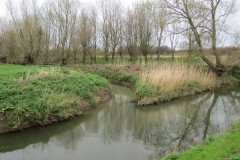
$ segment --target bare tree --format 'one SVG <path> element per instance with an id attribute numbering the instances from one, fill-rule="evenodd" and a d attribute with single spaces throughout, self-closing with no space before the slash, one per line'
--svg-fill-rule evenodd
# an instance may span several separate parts
<path id="1" fill-rule="evenodd" d="M 162 0 L 160 1 L 156 1 L 158 2 L 154 5 L 153 18 L 154 18 L 153 22 L 155 34 L 157 41 L 157 58 L 159 61 L 161 53 L 161 48 L 164 38 L 164 32 L 165 32 L 169 22 L 168 22 L 169 20 L 167 19 L 169 19 L 166 8 L 165 8 Z"/>
<path id="2" fill-rule="evenodd" d="M 92 55 L 92 59 L 91 61 L 93 60 L 95 64 L 97 63 L 97 59 L 96 56 L 97 58 L 96 51 L 97 53 L 97 48 L 98 32 L 98 26 L 97 28 L 98 22 L 96 9 L 95 7 L 91 7 L 90 15 L 89 19 L 90 17 L 90 21 L 92 28 L 92 36 L 91 40 L 92 52 L 94 52 L 90 55 Z"/>
<path id="3" fill-rule="evenodd" d="M 92 32 L 91 25 L 89 17 L 86 12 L 85 10 L 82 10 L 81 14 L 80 33 L 80 41 L 82 48 L 83 52 L 83 56 L 82 59 L 83 63 L 85 63 L 87 55 L 91 53 L 90 50 L 90 45 Z M 91 62 L 92 64 L 92 57 L 90 54 Z"/>
<path id="4" fill-rule="evenodd" d="M 38 15 L 38 6 L 37 1 L 33 0 L 23 0 L 21 6 L 21 17 L 17 17 L 13 12 L 14 7 L 11 0 L 7 4 L 8 9 L 11 15 L 14 26 L 16 30 L 17 35 L 19 44 L 19 48 L 24 58 L 23 63 L 26 64 L 34 64 L 39 55 L 41 51 L 42 33 L 42 28 Z M 14 32 L 10 32 L 8 33 L 12 33 Z"/>
<path id="5" fill-rule="evenodd" d="M 61 54 L 61 65 L 66 65 L 69 54 L 71 48 L 72 42 L 71 40 L 73 36 L 76 23 L 76 21 L 78 10 L 78 5 L 77 1 L 71 0 L 58 0 L 60 1 L 56 1 L 53 6 L 55 11 L 54 13 L 56 16 L 56 24 L 55 24 L 58 29 L 57 31 L 58 35 L 57 39 L 58 41 L 58 45 L 57 49 Z"/>
<path id="6" fill-rule="evenodd" d="M 149 2 L 144 2 L 142 3 L 137 5 L 136 8 L 136 14 L 137 18 L 138 30 L 139 46 L 142 53 L 144 57 L 146 63 L 147 61 L 147 57 L 149 53 L 152 46 L 151 44 L 152 36 L 152 4 Z"/>
<path id="7" fill-rule="evenodd" d="M 45 3 L 41 8 L 40 17 L 41 17 L 41 21 L 43 28 L 43 48 L 44 64 L 49 64 L 51 63 L 53 54 L 51 54 L 51 50 L 50 49 L 54 50 L 55 46 L 53 42 L 54 42 L 54 34 L 56 34 L 55 29 L 55 24 L 54 26 L 55 18 L 53 12 L 54 12 L 50 4 L 53 2 L 47 2 L 49 3 Z"/>
<path id="8" fill-rule="evenodd" d="M 179 36 L 176 25 L 178 25 L 174 22 L 172 22 L 170 28 L 169 35 L 170 47 L 172 58 L 173 61 L 175 58 L 176 47 L 177 47 L 179 40 Z"/>
<path id="9" fill-rule="evenodd" d="M 122 14 L 123 10 L 122 9 L 122 5 L 120 1 L 114 0 L 110 3 L 112 4 L 108 4 L 110 8 L 109 17 L 109 24 L 110 42 L 110 47 L 112 55 L 112 63 L 113 63 L 116 51 L 120 44 L 121 36 L 120 38 L 121 28 L 122 28 L 121 25 Z"/>
<path id="10" fill-rule="evenodd" d="M 2 18 L 0 18 L 0 56 L 2 53 L 3 48 L 2 50 L 3 46 L 3 40 L 4 42 L 3 38 L 4 40 L 3 36 L 4 38 L 5 28 L 4 23 Z"/>
<path id="11" fill-rule="evenodd" d="M 171 0 L 164 0 L 166 4 L 172 15 L 175 15 L 178 20 L 184 22 L 188 23 L 193 33 L 199 49 L 200 55 L 202 57 L 203 61 L 207 63 L 214 72 L 219 76 L 223 75 L 227 70 L 221 61 L 220 55 L 217 50 L 217 36 L 220 31 L 222 31 L 222 27 L 226 21 L 230 13 L 232 13 L 235 4 L 234 0 L 229 1 L 221 0 L 207 0 L 209 1 L 201 0 L 177 0 L 179 1 Z M 204 37 L 210 37 L 212 52 L 215 58 L 215 63 L 211 61 L 208 57 L 206 57 L 203 53 L 204 46 L 203 45 Z M 199 30 L 204 30 L 203 34 L 200 33 Z"/>
<path id="12" fill-rule="evenodd" d="M 124 38 L 126 42 L 128 52 L 130 56 L 130 61 L 133 61 L 134 57 L 136 57 L 137 46 L 138 38 L 138 26 L 136 17 L 136 13 L 134 11 L 129 9 L 126 15 L 123 32 Z"/>
<path id="13" fill-rule="evenodd" d="M 101 0 L 99 1 L 101 13 L 102 19 L 102 40 L 104 52 L 106 62 L 108 62 L 109 58 L 108 60 L 109 53 L 110 41 L 110 15 L 109 17 L 110 13 L 110 9 L 109 4 L 113 3 L 112 2 L 112 0 Z"/>
<path id="14" fill-rule="evenodd" d="M 22 51 L 24 54 L 24 64 L 32 64 L 36 63 L 36 57 L 37 59 L 41 51 L 41 46 L 43 34 L 41 23 L 40 24 L 38 13 L 38 5 L 36 1 L 34 0 L 30 1 L 32 2 L 23 1 L 22 6 L 21 4 L 22 20 L 20 24 L 20 42 Z"/>

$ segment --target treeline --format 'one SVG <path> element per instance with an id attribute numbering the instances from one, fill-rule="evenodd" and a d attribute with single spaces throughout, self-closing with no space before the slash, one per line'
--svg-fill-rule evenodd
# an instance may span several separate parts
<path id="1" fill-rule="evenodd" d="M 189 2 L 185 0 L 178 1 L 179 5 L 175 6 L 174 2 L 163 0 L 141 2 L 133 4 L 127 8 L 122 4 L 120 0 L 96 0 L 96 4 L 92 5 L 81 4 L 78 0 L 46 0 L 43 4 L 39 5 L 37 0 L 24 0 L 18 5 L 14 5 L 13 1 L 7 1 L 6 5 L 9 13 L 6 17 L 1 18 L 0 27 L 0 59 L 9 63 L 34 64 L 40 63 L 44 64 L 61 63 L 61 65 L 65 65 L 70 62 L 72 63 L 82 61 L 84 64 L 88 59 L 92 63 L 97 63 L 97 54 L 103 55 L 106 62 L 113 62 L 117 54 L 121 59 L 125 54 L 129 55 L 130 60 L 133 60 L 140 55 L 147 61 L 148 54 L 153 53 L 159 58 L 164 52 L 171 53 L 173 58 L 176 48 L 187 49 L 190 55 L 193 51 L 209 47 L 208 43 L 217 44 L 217 40 L 212 37 L 217 32 L 210 32 L 217 28 L 209 26 L 207 17 L 205 15 L 209 14 L 207 1 L 206 3 L 202 0 L 196 0 Z M 215 26 L 223 26 L 223 23 L 218 23 L 223 19 L 221 14 L 229 15 L 222 11 L 222 7 L 218 7 L 216 3 L 215 10 L 216 15 L 221 17 L 210 22 L 216 22 Z M 187 9 L 185 4 L 190 5 L 189 18 L 193 14 L 194 18 L 192 22 L 184 15 L 177 12 L 182 9 Z M 191 23 L 198 23 L 198 26 L 192 26 Z M 215 0 L 211 0 L 215 4 Z M 221 13 L 217 10 L 221 9 Z"/>

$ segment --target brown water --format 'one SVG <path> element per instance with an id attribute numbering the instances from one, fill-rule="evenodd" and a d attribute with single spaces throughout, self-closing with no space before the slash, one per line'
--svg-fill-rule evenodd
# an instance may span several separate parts
<path id="1" fill-rule="evenodd" d="M 210 135 L 214 135 L 222 132 L 228 128 L 230 124 L 240 118 L 240 87 L 223 88 L 214 92 L 210 92 L 155 106 L 150 106 L 142 108 L 135 107 L 133 103 L 131 103 L 132 91 L 126 88 L 117 86 L 112 86 L 115 93 L 115 98 L 77 119 L 52 125 L 47 127 L 34 128 L 23 131 L 25 132 L 12 133 L 0 136 L 0 160 L 144 160 L 151 159 L 156 156 L 162 156 L 174 150 L 183 150 L 189 147 L 197 144 Z"/>

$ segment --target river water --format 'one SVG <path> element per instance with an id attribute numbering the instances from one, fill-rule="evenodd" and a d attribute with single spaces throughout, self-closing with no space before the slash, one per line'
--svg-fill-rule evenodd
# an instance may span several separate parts
<path id="1" fill-rule="evenodd" d="M 125 87 L 113 86 L 115 97 L 111 100 L 95 109 L 87 112 L 80 118 L 60 123 L 45 127 L 32 128 L 21 132 L 0 135 L 0 160 L 150 160 L 157 156 L 163 156 L 173 151 L 184 150 L 199 143 L 208 136 L 218 134 L 226 130 L 231 124 L 240 118 L 240 87 L 236 87 L 224 88 L 194 96 L 184 98 L 155 106 L 149 106 L 141 108 L 135 106 L 131 101 L 133 92 Z"/>

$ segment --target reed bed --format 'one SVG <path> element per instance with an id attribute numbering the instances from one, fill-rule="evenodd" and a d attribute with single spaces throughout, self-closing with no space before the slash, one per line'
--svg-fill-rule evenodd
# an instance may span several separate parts
<path id="1" fill-rule="evenodd" d="M 184 63 L 166 63 L 164 64 L 158 64 L 149 66 L 145 66 L 140 75 L 140 79 L 136 91 L 136 98 L 140 101 L 140 105 L 155 103 L 160 101 L 164 101 L 179 97 L 185 96 L 189 94 L 194 94 L 194 93 L 209 89 L 215 86 L 216 82 L 216 76 L 211 72 L 205 69 L 198 66 L 191 65 Z M 153 100 L 153 102 L 150 101 Z"/>

